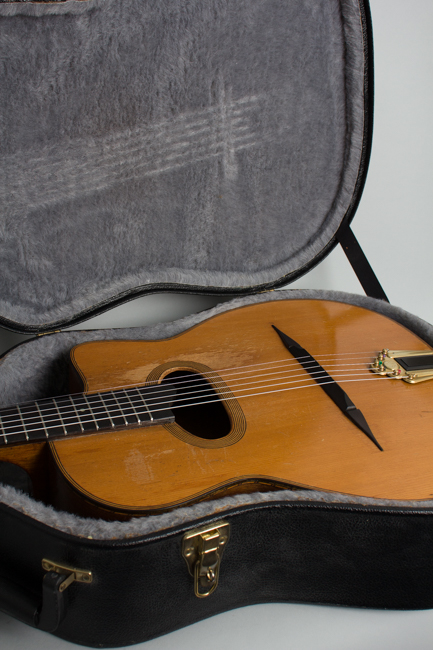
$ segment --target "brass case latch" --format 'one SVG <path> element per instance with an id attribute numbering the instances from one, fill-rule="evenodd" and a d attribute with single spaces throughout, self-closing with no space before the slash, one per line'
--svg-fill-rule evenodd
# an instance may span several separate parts
<path id="1" fill-rule="evenodd" d="M 93 578 L 91 571 L 84 570 L 63 566 L 46 559 L 42 559 L 42 566 L 45 571 L 57 573 L 61 575 L 65 575 L 66 579 L 61 584 L 58 591 L 63 592 L 72 582 L 78 582 L 90 584 L 92 582 Z"/>
<path id="2" fill-rule="evenodd" d="M 230 523 L 223 521 L 216 523 L 190 531 L 185 534 L 182 541 L 182 554 L 187 564 L 189 572 L 194 578 L 194 593 L 199 598 L 203 598 L 208 596 L 216 590 L 218 583 L 221 559 L 224 550 L 229 540 L 230 534 Z"/>

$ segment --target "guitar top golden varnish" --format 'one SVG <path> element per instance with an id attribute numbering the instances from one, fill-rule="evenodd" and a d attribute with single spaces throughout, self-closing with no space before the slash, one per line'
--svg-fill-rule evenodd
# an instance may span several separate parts
<path id="1" fill-rule="evenodd" d="M 56 463 L 56 477 L 51 487 L 56 505 L 85 513 L 99 507 L 101 516 L 120 517 L 157 512 L 222 494 L 258 488 L 293 486 L 388 499 L 430 499 L 433 495 L 433 381 L 414 385 L 372 373 L 369 367 L 382 349 L 426 351 L 428 346 L 406 328 L 383 316 L 358 307 L 327 301 L 275 301 L 236 309 L 220 314 L 173 338 L 160 341 L 105 341 L 82 344 L 72 349 L 71 360 L 82 381 L 84 392 L 91 394 L 142 387 L 157 387 L 158 392 L 146 394 L 147 406 L 174 417 L 148 419 L 145 426 L 134 426 L 132 415 L 122 428 L 120 409 L 125 404 L 133 414 L 140 394 L 128 392 L 124 400 L 115 395 L 119 409 L 103 416 L 106 423 L 116 415 L 116 426 L 108 430 L 98 430 L 82 435 L 67 436 L 48 443 L 30 443 L 0 448 L 0 458 L 24 465 L 34 477 L 47 444 Z M 289 335 L 311 354 L 363 414 L 382 451 L 347 418 L 314 379 L 287 350 L 272 325 Z M 94 422 L 103 417 L 95 406 Z"/>

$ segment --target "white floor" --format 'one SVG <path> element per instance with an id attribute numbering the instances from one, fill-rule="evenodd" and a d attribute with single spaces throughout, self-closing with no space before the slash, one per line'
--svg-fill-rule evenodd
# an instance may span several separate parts
<path id="1" fill-rule="evenodd" d="M 433 611 L 423 611 L 407 612 L 360 610 L 302 605 L 270 604 L 253 606 L 225 613 L 151 641 L 128 647 L 145 650 L 190 650 L 194 648 L 205 648 L 209 650 L 242 650 L 431 650 L 433 643 Z M 0 637 L 2 650 L 70 650 L 81 647 L 54 637 L 46 633 L 34 630 L 0 613 Z"/>
<path id="2" fill-rule="evenodd" d="M 353 228 L 392 303 L 402 307 L 433 323 L 433 155 L 433 38 L 433 2 L 429 0 L 371 0 L 375 40 L 376 86 L 375 132 L 370 170 L 366 187 Z M 257 650 L 265 648 L 276 650 L 408 650 L 430 650 L 433 646 L 433 611 L 409 612 L 375 611 L 300 605 L 275 604 L 250 607 L 224 614 L 139 646 L 150 650 L 187 649 L 204 646 L 207 650 L 226 648 Z M 183 296 L 150 296 L 120 307 L 85 324 L 87 328 L 130 326 L 171 319 L 215 304 L 215 299 Z M 336 289 L 353 292 L 362 292 L 341 250 L 337 249 L 322 264 L 294 285 L 303 288 Z M 4 650 L 60 650 L 78 647 L 27 627 L 0 613 L 0 647 Z M 0 350 L 6 349 L 24 338 L 0 330 Z"/>

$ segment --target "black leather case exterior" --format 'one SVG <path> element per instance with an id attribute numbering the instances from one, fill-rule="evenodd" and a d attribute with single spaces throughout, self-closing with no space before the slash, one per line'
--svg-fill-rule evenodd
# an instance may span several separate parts
<path id="1" fill-rule="evenodd" d="M 245 507 L 228 513 L 223 518 L 231 523 L 231 537 L 222 560 L 219 585 L 211 596 L 200 600 L 194 595 L 193 582 L 181 553 L 181 541 L 186 528 L 166 530 L 156 535 L 128 540 L 97 541 L 77 538 L 54 530 L 6 507 L 1 507 L 2 527 L 0 552 L 8 571 L 0 584 L 0 600 L 2 608 L 31 625 L 34 607 L 41 596 L 43 573 L 41 562 L 43 558 L 92 571 L 94 577 L 91 585 L 72 583 L 65 592 L 67 613 L 55 634 L 70 641 L 94 647 L 113 647 L 141 642 L 229 609 L 255 603 L 283 601 L 346 605 L 356 607 L 416 609 L 433 607 L 433 555 L 431 551 L 433 528 L 433 512 L 389 509 L 384 507 L 340 506 L 300 502 Z M 10 597 L 10 582 L 23 594 L 16 607 Z M 200 525 L 213 520 L 195 522 Z"/>

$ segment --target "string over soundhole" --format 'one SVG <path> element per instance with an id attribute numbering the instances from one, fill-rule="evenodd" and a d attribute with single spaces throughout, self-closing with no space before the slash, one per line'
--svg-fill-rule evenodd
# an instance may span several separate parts
<path id="1" fill-rule="evenodd" d="M 176 398 L 172 403 L 172 411 L 176 423 L 186 431 L 197 437 L 208 440 L 214 440 L 222 438 L 228 435 L 231 429 L 231 424 L 228 414 L 213 387 L 203 376 L 198 373 L 190 371 L 178 371 L 167 374 L 162 383 L 168 383 L 174 385 L 176 389 Z"/>
<path id="2" fill-rule="evenodd" d="M 189 362 L 174 360 L 154 368 L 147 378 L 147 382 L 154 384 L 158 382 L 168 382 L 176 388 L 176 398 L 170 406 L 176 422 L 163 425 L 176 437 L 190 445 L 206 448 L 219 448 L 233 445 L 243 437 L 247 426 L 245 416 L 237 399 L 223 379 L 208 366 L 195 362 Z"/>

